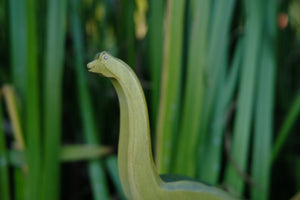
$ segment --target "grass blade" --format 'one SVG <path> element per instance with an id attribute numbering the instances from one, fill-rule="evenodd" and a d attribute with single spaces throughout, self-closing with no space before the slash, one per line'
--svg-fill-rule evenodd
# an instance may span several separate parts
<path id="1" fill-rule="evenodd" d="M 136 59 L 135 54 L 136 54 L 135 35 L 135 26 L 133 18 L 134 20 L 135 1 L 133 0 L 124 0 L 120 2 L 122 10 L 121 11 L 120 22 L 122 23 L 118 26 L 122 29 L 117 33 L 121 34 L 117 37 L 120 39 L 120 46 L 119 50 L 121 50 L 121 55 L 124 55 L 124 59 L 128 65 L 132 67 L 133 68 L 135 68 L 136 64 L 135 59 Z"/>
<path id="2" fill-rule="evenodd" d="M 300 158 L 298 157 L 294 160 L 296 160 L 296 167 L 295 165 L 296 171 L 295 169 L 296 173 L 296 178 L 297 176 L 296 181 L 296 188 L 300 188 Z M 300 196 L 300 192 L 298 192 L 299 198 Z"/>
<path id="3" fill-rule="evenodd" d="M 273 128 L 273 107 L 274 87 L 275 73 L 274 69 L 275 69 L 274 57 L 268 43 L 264 42 L 262 49 L 262 57 L 261 64 L 259 70 L 259 76 L 257 101 L 255 122 L 254 141 L 252 169 L 252 177 L 257 187 L 253 186 L 251 193 L 251 198 L 259 200 L 260 199 L 268 199 L 269 179 L 271 167 L 270 165 L 271 149 L 272 138 Z"/>
<path id="4" fill-rule="evenodd" d="M 112 153 L 112 148 L 104 146 L 88 145 L 64 145 L 61 149 L 61 153 L 60 160 L 64 162 L 72 162 L 82 160 L 95 160 L 99 158 L 109 154 L 110 153 Z M 97 187 L 97 191 L 102 191 L 103 194 L 108 191 L 104 191 L 98 188 Z M 96 179 L 99 181 L 97 182 L 99 185 L 101 179 Z M 96 176 L 98 174 L 91 174 Z M 104 183 L 100 183 L 102 184 L 106 184 L 105 181 Z M 101 195 L 104 196 L 104 194 Z"/>
<path id="5" fill-rule="evenodd" d="M 149 48 L 150 60 L 149 58 L 151 72 L 152 88 L 151 94 L 152 96 L 152 120 L 155 125 L 156 123 L 157 115 L 159 103 L 160 84 L 162 64 L 163 48 L 163 25 L 165 2 L 162 0 L 153 0 L 149 2 L 149 6 L 150 10 L 149 17 L 149 31 L 148 35 L 149 39 Z"/>
<path id="6" fill-rule="evenodd" d="M 222 142 L 226 124 L 226 116 L 231 99 L 232 100 L 236 86 L 241 64 L 243 51 L 243 39 L 240 39 L 237 46 L 229 73 L 227 79 L 223 81 L 220 85 L 220 91 L 217 95 L 216 107 L 214 111 L 211 132 L 208 137 L 205 150 L 205 156 L 203 158 L 200 170 L 200 176 L 203 181 L 213 184 L 217 184 L 219 178 L 220 178 L 221 169 L 222 161 L 221 163 L 222 155 Z"/>
<path id="7" fill-rule="evenodd" d="M 97 136 L 98 132 L 96 129 L 95 121 L 93 117 L 93 110 L 90 96 L 88 92 L 87 82 L 86 77 L 86 73 L 84 61 L 84 47 L 83 42 L 82 27 L 79 16 L 79 1 L 73 0 L 71 6 L 72 4 L 71 20 L 72 34 L 74 41 L 74 48 L 76 73 L 77 81 L 77 85 L 79 92 L 79 96 L 80 100 L 79 104 L 83 124 L 84 132 L 86 143 L 95 145 L 100 143 Z M 94 199 L 98 200 L 105 199 L 109 199 L 109 193 L 106 182 L 104 169 L 101 161 L 96 159 L 89 162 L 88 166 L 90 179 L 92 184 Z"/>
<path id="8" fill-rule="evenodd" d="M 178 120 L 180 107 L 181 79 L 182 58 L 183 36 L 183 28 L 185 8 L 185 0 L 167 0 L 167 17 L 165 26 L 166 30 L 164 38 L 164 49 L 163 68 L 161 84 L 160 102 L 158 116 L 158 120 L 156 136 L 156 161 L 159 173 L 165 173 L 169 171 L 171 163 L 171 156 L 174 145 L 174 136 L 178 126 Z"/>
<path id="9" fill-rule="evenodd" d="M 112 148 L 110 147 L 105 146 L 87 145 L 64 145 L 61 147 L 60 154 L 60 161 L 63 162 L 88 161 L 91 160 L 99 159 L 98 158 L 106 156 L 112 153 Z M 14 166 L 17 167 L 27 164 L 25 151 L 20 151 L 12 150 L 8 152 L 9 163 Z"/>
<path id="10" fill-rule="evenodd" d="M 300 91 L 299 91 L 296 96 L 294 101 L 280 129 L 276 140 L 273 147 L 272 152 L 272 157 L 271 161 L 272 163 L 276 161 L 281 150 L 289 135 L 290 131 L 292 127 L 295 123 L 300 113 Z"/>
<path id="11" fill-rule="evenodd" d="M 26 79 L 27 69 L 26 71 L 27 63 L 27 42 L 26 37 L 27 39 L 26 12 L 26 1 L 11 0 L 8 1 L 9 13 L 10 37 L 10 58 L 12 73 L 12 80 L 17 92 L 21 98 L 22 103 L 24 103 L 25 96 L 26 92 Z"/>
<path id="12" fill-rule="evenodd" d="M 19 151 L 24 151 L 25 149 L 25 145 L 23 137 L 23 135 L 20 123 L 20 116 L 18 111 L 16 101 L 17 103 L 16 96 L 16 95 L 12 87 L 8 85 L 4 85 L 2 89 L 2 92 L 6 103 L 9 116 L 12 126 L 13 130 L 14 140 L 16 144 L 16 150 Z M 28 181 L 27 183 L 25 174 L 27 173 L 28 166 L 24 163 L 20 165 L 15 167 L 14 170 L 14 195 L 16 200 L 23 200 L 27 198 L 28 198 Z"/>
<path id="13" fill-rule="evenodd" d="M 112 180 L 117 189 L 119 194 L 121 195 L 122 199 L 126 199 L 126 198 L 123 191 L 120 180 L 119 176 L 118 165 L 118 160 L 116 156 L 109 156 L 105 161 L 108 172 L 111 177 Z"/>
<path id="14" fill-rule="evenodd" d="M 16 101 L 17 103 L 16 95 L 12 87 L 8 85 L 6 85 L 2 87 L 2 93 L 4 97 L 5 102 L 7 106 L 7 109 L 12 126 L 14 139 L 16 145 L 15 146 L 17 151 L 24 151 L 25 149 L 25 142 L 24 142 L 22 129 L 20 123 L 20 116 L 18 111 Z M 25 175 L 27 172 L 28 167 L 24 162 L 23 164 L 15 167 L 14 170 L 14 195 L 16 200 L 23 200 L 28 197 L 28 191 L 26 191 L 26 186 L 28 187 L 26 180 Z"/>
<path id="15" fill-rule="evenodd" d="M 3 124 L 4 120 L 3 122 L 2 103 L 2 101 L 0 101 L 0 195 L 0 199 L 4 200 L 8 200 L 11 198 L 10 195 L 10 187 L 9 178 L 8 163 L 7 152 L 6 148 L 4 131 Z M 0 100 L 1 100 L 1 94 L 0 96 Z"/>
<path id="16" fill-rule="evenodd" d="M 232 145 L 231 150 L 231 155 L 233 159 L 237 165 L 242 171 L 246 171 L 248 154 L 249 150 L 252 115 L 253 101 L 255 81 L 256 67 L 258 60 L 259 54 L 258 54 L 260 46 L 262 33 L 262 16 L 263 11 L 262 6 L 262 2 L 258 1 L 246 1 L 249 6 L 247 9 L 249 13 L 248 16 L 249 16 L 247 24 L 247 31 L 245 35 L 245 52 L 242 70 L 242 74 L 238 97 L 237 112 L 234 124 L 234 128 Z M 238 195 L 242 195 L 244 188 L 244 183 L 242 178 L 235 168 L 229 163 L 226 169 L 225 176 L 225 182 L 231 190 Z"/>
<path id="17" fill-rule="evenodd" d="M 22 151 L 26 150 L 25 149 L 25 144 L 23 136 L 24 136 L 21 125 L 19 110 L 17 108 L 17 99 L 16 94 L 14 90 L 14 88 L 9 85 L 4 85 L 2 88 L 2 92 L 6 105 L 8 113 L 11 123 L 15 140 L 16 144 L 16 149 Z"/>
<path id="18" fill-rule="evenodd" d="M 40 199 L 39 193 L 40 189 L 41 179 L 40 181 L 41 170 L 41 160 L 40 129 L 41 131 L 40 122 L 40 109 L 39 82 L 38 59 L 37 50 L 38 42 L 37 44 L 36 11 L 36 4 L 35 0 L 27 0 L 26 6 L 27 22 L 27 55 L 28 63 L 27 61 L 26 96 L 26 127 L 25 131 L 27 142 L 28 164 L 28 176 L 27 199 L 32 200 L 36 200 Z"/>
<path id="19" fill-rule="evenodd" d="M 209 33 L 210 35 L 207 49 L 208 49 L 206 66 L 204 70 L 206 83 L 203 116 L 203 120 L 201 123 L 201 130 L 200 134 L 201 136 L 199 145 L 200 157 L 201 161 L 201 154 L 203 154 L 205 138 L 208 131 L 209 123 L 211 120 L 211 115 L 215 102 L 217 88 L 218 82 L 221 78 L 219 77 L 223 74 L 226 73 L 228 41 L 229 33 L 235 0 L 228 0 L 226 1 L 220 1 L 212 3 L 212 15 L 210 20 L 212 21 Z M 225 34 L 218 34 L 222 32 Z M 215 58 L 218 57 L 218 59 Z"/>
<path id="20" fill-rule="evenodd" d="M 262 44 L 262 51 L 261 62 L 258 73 L 257 102 L 256 108 L 255 124 L 253 148 L 252 168 L 251 174 L 255 184 L 251 191 L 251 199 L 264 200 L 269 199 L 269 192 L 271 168 L 271 153 L 273 129 L 274 103 L 275 72 L 276 66 L 275 59 L 274 45 L 276 29 L 276 17 L 277 3 L 271 0 L 264 2 L 265 11 L 264 32 L 265 32 Z"/>
<path id="21" fill-rule="evenodd" d="M 27 94 L 28 85 L 27 84 L 28 73 L 29 73 L 27 68 L 28 62 L 27 45 L 28 47 L 27 34 L 27 25 L 26 5 L 26 1 L 10 0 L 12 1 L 8 1 L 9 13 L 10 40 L 10 57 L 12 73 L 12 79 L 15 86 L 17 92 L 21 98 L 21 103 L 26 106 L 32 102 L 25 101 L 30 93 L 29 91 Z M 14 195 L 16 200 L 25 200 L 25 180 L 23 172 L 20 168 L 15 168 L 13 173 L 14 177 Z M 35 132 L 31 128 L 30 123 L 24 132 L 31 131 Z M 26 114 L 26 118 L 29 117 L 29 112 L 24 114 Z M 26 123 L 28 121 L 23 121 Z M 35 180 L 36 178 L 32 179 Z"/>
<path id="22" fill-rule="evenodd" d="M 187 80 L 184 96 L 183 113 L 180 125 L 180 130 L 174 166 L 174 172 L 180 174 L 189 175 L 187 176 L 195 177 L 196 167 L 196 150 L 199 139 L 199 122 L 202 118 L 201 114 L 202 112 L 202 103 L 204 91 L 204 79 L 203 74 L 206 61 L 206 55 L 208 26 L 209 18 L 210 2 L 206 0 L 199 1 L 196 2 L 191 33 L 187 66 Z"/>
<path id="23" fill-rule="evenodd" d="M 25 179 L 24 173 L 22 169 L 18 167 L 15 167 L 14 170 L 13 174 L 14 190 L 14 194 L 15 200 L 23 200 L 27 198 L 26 192 L 25 188 L 27 183 Z"/>
<path id="24" fill-rule="evenodd" d="M 61 116 L 62 74 L 63 70 L 64 46 L 66 22 L 67 3 L 66 0 L 50 0 L 48 4 L 47 26 L 45 60 L 43 104 L 44 134 L 44 167 L 41 194 L 42 192 L 42 199 L 47 200 L 59 199 L 59 190 L 60 186 L 59 181 L 60 173 L 59 150 L 60 152 L 61 121 L 62 123 Z"/>
<path id="25" fill-rule="evenodd" d="M 216 97 L 221 91 L 222 82 L 224 82 L 226 73 L 227 61 L 228 51 L 227 53 L 228 45 L 229 31 L 231 24 L 231 20 L 235 4 L 235 0 L 228 0 L 224 1 L 220 1 L 210 2 L 209 17 L 209 21 L 211 22 L 207 28 L 208 34 L 207 41 L 206 62 L 203 71 L 205 89 L 202 105 L 203 108 L 201 112 L 201 120 L 197 120 L 200 128 L 198 132 L 197 149 L 196 148 L 197 156 L 197 176 L 201 179 L 213 183 L 214 181 L 207 179 L 209 174 L 213 174 L 215 177 L 219 175 L 211 171 L 217 170 L 217 167 L 211 168 L 206 168 L 207 159 L 219 159 L 212 157 L 208 158 L 206 154 L 214 147 L 209 145 L 206 142 L 210 139 L 206 137 L 212 138 L 211 131 L 216 131 L 211 129 L 211 124 L 213 113 L 217 104 L 220 99 Z M 222 140 L 219 138 L 214 141 L 218 141 L 220 146 Z M 219 34 L 221 32 L 224 34 Z"/>

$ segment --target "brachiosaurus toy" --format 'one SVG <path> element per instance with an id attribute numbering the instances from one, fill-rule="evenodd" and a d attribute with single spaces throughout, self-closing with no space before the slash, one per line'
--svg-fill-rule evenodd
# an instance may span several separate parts
<path id="1" fill-rule="evenodd" d="M 94 61 L 90 62 L 87 66 L 89 71 L 100 75 L 109 78 L 113 84 L 117 92 L 120 106 L 120 131 L 118 151 L 118 164 L 121 183 L 125 194 L 128 199 L 139 200 L 213 200 L 234 199 L 230 195 L 218 188 L 195 181 L 191 180 L 158 175 L 152 156 L 149 124 L 147 107 L 143 91 L 139 81 L 132 69 L 127 64 L 105 52 L 100 52 L 96 57 Z"/>

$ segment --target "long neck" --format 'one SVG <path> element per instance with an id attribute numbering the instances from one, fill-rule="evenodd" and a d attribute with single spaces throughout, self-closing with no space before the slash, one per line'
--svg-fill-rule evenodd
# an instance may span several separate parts
<path id="1" fill-rule="evenodd" d="M 127 196 L 132 198 L 134 197 L 138 197 L 139 192 L 143 191 L 143 195 L 149 188 L 149 192 L 154 191 L 148 187 L 158 187 L 161 182 L 154 165 L 151 148 L 151 142 L 149 128 L 148 112 L 144 95 L 142 88 L 134 72 L 124 63 L 120 63 L 120 65 L 125 65 L 119 67 L 113 72 L 114 76 L 111 80 L 118 94 L 120 106 L 120 131 L 118 153 L 119 170 L 121 182 Z"/>

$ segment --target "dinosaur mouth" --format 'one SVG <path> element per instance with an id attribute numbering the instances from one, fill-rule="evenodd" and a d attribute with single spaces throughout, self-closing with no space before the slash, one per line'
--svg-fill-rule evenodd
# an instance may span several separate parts
<path id="1" fill-rule="evenodd" d="M 91 71 L 95 66 L 93 62 L 93 61 L 87 64 L 88 71 Z"/>

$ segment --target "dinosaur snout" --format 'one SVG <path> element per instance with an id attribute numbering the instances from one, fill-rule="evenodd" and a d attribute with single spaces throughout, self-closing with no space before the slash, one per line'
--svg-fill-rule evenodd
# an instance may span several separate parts
<path id="1" fill-rule="evenodd" d="M 93 61 L 87 64 L 88 71 L 91 72 L 96 72 L 94 71 L 96 64 L 96 60 Z"/>

